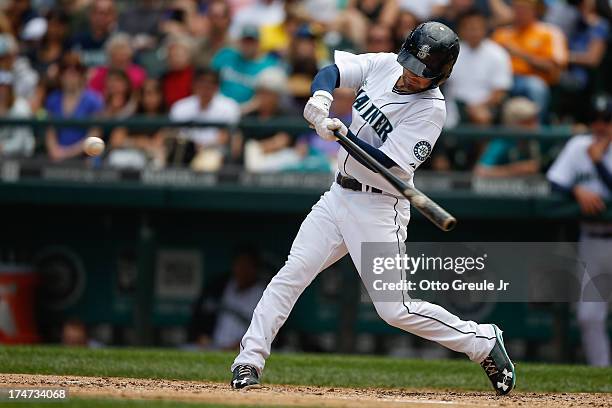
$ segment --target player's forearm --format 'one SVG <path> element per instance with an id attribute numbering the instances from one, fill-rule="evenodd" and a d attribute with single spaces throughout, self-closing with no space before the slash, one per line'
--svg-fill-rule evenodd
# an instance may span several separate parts
<path id="1" fill-rule="evenodd" d="M 368 143 L 362 140 L 357 137 L 349 130 L 347 133 L 347 137 L 354 142 L 374 158 L 386 168 L 390 168 L 394 166 L 399 166 L 390 158 L 384 153 L 380 150 L 376 148 Z M 359 156 L 355 155 L 352 151 L 347 149 L 348 152 L 353 158 L 366 167 L 370 168 L 365 161 L 362 160 Z M 373 172 L 378 172 L 372 169 L 371 169 Z"/>
<path id="2" fill-rule="evenodd" d="M 335 88 L 339 87 L 340 83 L 340 75 L 338 67 L 334 63 L 321 69 L 317 74 L 313 80 L 311 86 L 311 93 L 313 94 L 318 91 L 325 91 L 332 95 Z"/>

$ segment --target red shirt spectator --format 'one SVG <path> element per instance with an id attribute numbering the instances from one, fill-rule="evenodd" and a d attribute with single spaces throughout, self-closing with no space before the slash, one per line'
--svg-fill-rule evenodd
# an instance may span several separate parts
<path id="1" fill-rule="evenodd" d="M 195 68 L 193 64 L 193 52 L 194 46 L 190 38 L 181 36 L 177 36 L 169 39 L 167 46 L 167 70 L 161 79 L 164 102 L 167 107 L 171 107 L 175 102 L 192 94 L 193 82 L 195 72 Z"/>

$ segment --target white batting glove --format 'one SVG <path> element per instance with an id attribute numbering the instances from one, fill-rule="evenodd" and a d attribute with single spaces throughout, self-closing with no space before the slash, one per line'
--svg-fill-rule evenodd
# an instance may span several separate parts
<path id="1" fill-rule="evenodd" d="M 337 118 L 326 118 L 317 126 L 315 126 L 318 135 L 323 139 L 333 141 L 337 140 L 336 136 L 334 135 L 334 131 L 337 131 L 343 135 L 347 135 L 348 131 L 347 127 Z"/>
<path id="2" fill-rule="evenodd" d="M 315 92 L 311 98 L 310 97 L 304 109 L 303 116 L 310 124 L 316 127 L 323 119 L 328 118 L 330 107 L 334 97 L 327 91 L 320 90 Z"/>

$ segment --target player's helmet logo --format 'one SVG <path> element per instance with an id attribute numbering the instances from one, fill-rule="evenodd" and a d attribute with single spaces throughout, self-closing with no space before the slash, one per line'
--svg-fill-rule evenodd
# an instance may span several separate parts
<path id="1" fill-rule="evenodd" d="M 419 141 L 414 147 L 413 151 L 415 156 L 418 160 L 422 162 L 426 160 L 429 156 L 432 150 L 432 146 L 429 142 L 422 140 L 424 141 Z"/>
<path id="2" fill-rule="evenodd" d="M 429 55 L 431 47 L 428 45 L 422 45 L 419 50 L 417 54 L 417 58 L 422 59 L 420 60 L 426 59 Z"/>

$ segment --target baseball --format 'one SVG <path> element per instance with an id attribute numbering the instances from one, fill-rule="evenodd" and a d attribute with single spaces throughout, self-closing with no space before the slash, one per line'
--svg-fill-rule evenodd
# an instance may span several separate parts
<path id="1" fill-rule="evenodd" d="M 83 149 L 85 153 L 89 156 L 94 157 L 98 156 L 103 153 L 105 148 L 105 144 L 103 140 L 98 137 L 91 136 L 86 138 L 83 144 Z"/>

